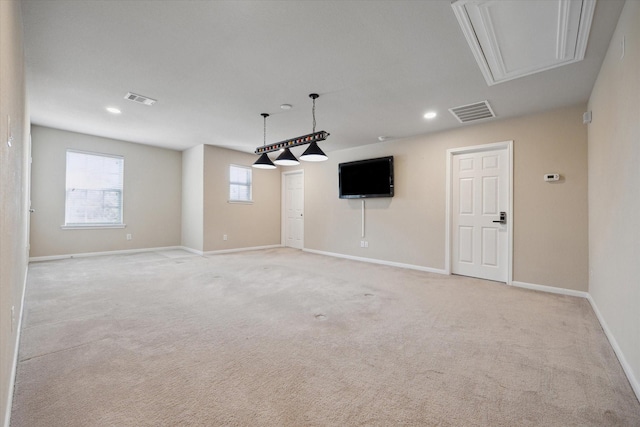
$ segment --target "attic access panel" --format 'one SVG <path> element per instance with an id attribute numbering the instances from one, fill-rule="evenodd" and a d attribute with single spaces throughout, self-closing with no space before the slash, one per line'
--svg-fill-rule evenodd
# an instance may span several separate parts
<path id="1" fill-rule="evenodd" d="M 531 0 L 508 1 L 494 0 L 453 0 L 452 7 L 464 34 L 489 86 L 499 83 L 580 61 L 584 58 L 596 0 L 551 0 L 547 1 Z"/>

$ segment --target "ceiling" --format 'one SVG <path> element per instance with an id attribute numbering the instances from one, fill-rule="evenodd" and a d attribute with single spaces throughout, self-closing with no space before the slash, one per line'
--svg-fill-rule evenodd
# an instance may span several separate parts
<path id="1" fill-rule="evenodd" d="M 267 113 L 267 142 L 275 142 L 312 132 L 310 92 L 321 94 L 316 103 L 317 130 L 326 130 L 332 135 L 320 145 L 326 152 L 378 142 L 380 136 L 397 139 L 465 126 L 449 112 L 450 108 L 487 100 L 499 120 L 588 101 L 624 1 L 600 0 L 596 4 L 584 59 L 571 64 L 488 86 L 449 1 L 270 1 L 22 0 L 29 104 L 33 124 L 179 150 L 205 143 L 252 153 L 263 142 L 263 113 Z M 150 107 L 123 99 L 129 91 L 158 100 Z M 536 38 L 523 42 L 521 50 L 536 47 Z M 112 105 L 123 112 L 113 116 L 104 109 Z M 429 121 L 422 117 L 430 109 L 439 115 Z M 540 24 L 540 35 L 554 30 Z M 294 107 L 286 112 L 279 107 L 286 103 Z M 530 21 L 522 27 L 536 28 Z"/>

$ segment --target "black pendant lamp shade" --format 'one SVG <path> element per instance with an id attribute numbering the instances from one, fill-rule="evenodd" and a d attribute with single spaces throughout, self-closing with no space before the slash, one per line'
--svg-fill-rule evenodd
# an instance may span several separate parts
<path id="1" fill-rule="evenodd" d="M 284 150 L 277 158 L 274 163 L 277 165 L 286 166 L 290 166 L 297 165 L 300 163 L 299 162 L 293 154 L 288 147 L 284 149 Z"/>
<path id="2" fill-rule="evenodd" d="M 259 158 L 251 167 L 262 169 L 276 169 L 276 165 L 271 161 L 266 152 L 264 152 Z M 266 146 L 266 118 L 270 115 L 266 113 L 260 113 L 264 121 L 264 131 L 263 146 Z"/>
<path id="3" fill-rule="evenodd" d="M 324 152 L 320 148 L 314 140 L 300 157 L 301 160 L 313 162 L 319 162 L 327 160 L 328 158 Z"/>
<path id="4" fill-rule="evenodd" d="M 252 165 L 254 168 L 265 169 L 275 169 L 276 165 L 271 161 L 267 154 L 268 153 L 263 153 L 256 162 Z"/>

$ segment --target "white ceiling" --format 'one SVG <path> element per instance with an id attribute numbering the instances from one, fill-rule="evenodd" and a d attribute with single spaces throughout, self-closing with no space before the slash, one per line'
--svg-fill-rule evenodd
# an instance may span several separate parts
<path id="1" fill-rule="evenodd" d="M 379 136 L 402 138 L 464 126 L 447 109 L 488 99 L 497 120 L 587 101 L 623 5 L 623 0 L 598 0 L 583 61 L 488 87 L 448 0 L 414 1 L 270 1 L 22 0 L 30 109 L 33 124 L 181 150 L 200 144 L 209 144 L 250 152 L 263 143 L 263 112 L 271 114 L 267 122 L 267 142 L 275 142 L 312 132 L 310 92 L 320 93 L 316 103 L 317 130 L 326 130 L 332 135 L 319 145 L 327 152 L 377 142 Z M 159 100 L 151 107 L 123 99 L 128 91 Z M 120 107 L 122 114 L 115 117 L 104 110 L 108 106 Z M 430 109 L 438 112 L 437 118 L 428 122 L 422 115 Z M 279 108 L 284 102 L 294 105 L 288 112 Z"/>

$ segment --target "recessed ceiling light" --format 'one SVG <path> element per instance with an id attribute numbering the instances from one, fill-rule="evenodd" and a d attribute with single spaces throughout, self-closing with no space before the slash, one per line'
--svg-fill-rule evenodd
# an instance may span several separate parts
<path id="1" fill-rule="evenodd" d="M 292 105 L 290 104 L 283 104 L 279 107 L 283 110 L 288 110 L 292 109 Z"/>
<path id="2" fill-rule="evenodd" d="M 431 111 L 424 114 L 424 116 L 425 119 L 432 119 L 436 117 L 437 115 L 437 113 L 433 111 Z"/>
<path id="3" fill-rule="evenodd" d="M 114 114 L 121 114 L 121 110 L 117 109 L 119 108 L 111 107 L 107 107 L 106 110 L 111 113 Z"/>

